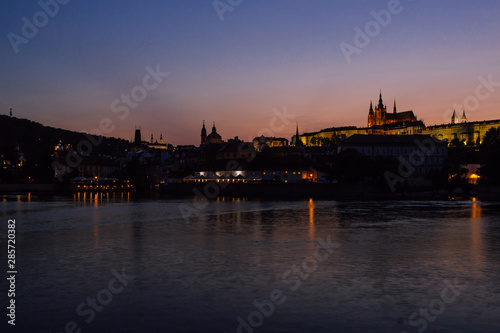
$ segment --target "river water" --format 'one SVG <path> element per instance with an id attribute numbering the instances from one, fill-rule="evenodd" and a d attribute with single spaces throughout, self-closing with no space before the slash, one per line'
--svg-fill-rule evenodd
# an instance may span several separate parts
<path id="1" fill-rule="evenodd" d="M 16 219 L 16 332 L 349 332 L 500 332 L 500 203 L 476 201 L 271 201 L 224 198 L 208 202 L 194 202 L 190 199 L 135 199 L 126 194 L 81 194 L 70 197 L 37 197 L 33 195 L 4 195 L 0 206 L 3 222 L 0 241 L 5 246 L 8 219 Z M 5 309 L 7 284 L 2 277 L 2 308 Z M 8 320 L 3 309 L 2 326 Z M 6 262 L 6 251 L 2 249 L 2 261 Z"/>

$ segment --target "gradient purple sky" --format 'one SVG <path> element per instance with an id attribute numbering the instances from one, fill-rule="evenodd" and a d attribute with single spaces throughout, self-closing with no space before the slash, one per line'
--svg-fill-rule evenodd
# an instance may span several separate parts
<path id="1" fill-rule="evenodd" d="M 110 136 L 132 139 L 135 125 L 141 125 L 144 140 L 153 132 L 157 139 L 161 131 L 166 142 L 177 144 L 198 144 L 202 121 L 216 121 L 218 132 L 226 139 L 236 136 L 250 140 L 267 127 L 274 116 L 273 109 L 287 108 L 288 113 L 296 116 L 283 130 L 275 131 L 275 136 L 291 138 L 298 120 L 301 133 L 336 126 L 365 126 L 370 100 L 377 101 L 380 88 L 389 109 L 396 97 L 399 111 L 412 109 L 428 126 L 449 122 L 451 108 L 474 94 L 481 76 L 500 82 L 500 2 L 491 0 L 476 2 L 461 0 L 429 1 L 401 1 L 402 13 L 392 16 L 391 22 L 347 63 L 339 45 L 343 42 L 353 44 L 356 26 L 362 28 L 373 19 L 370 12 L 386 9 L 389 1 L 359 1 L 293 0 L 283 1 L 245 0 L 220 20 L 211 0 L 75 1 L 60 6 L 59 11 L 27 44 L 20 44 L 17 55 L 7 37 L 10 32 L 21 35 L 23 17 L 31 18 L 41 9 L 37 1 L 5 0 L 0 5 L 1 34 L 0 63 L 0 112 L 5 115 L 13 105 L 15 116 L 40 122 L 46 125 L 79 131 L 97 128 L 101 119 L 110 118 L 116 127 Z M 149 67 L 157 66 L 171 74 L 122 120 L 111 109 L 112 102 L 141 83 Z M 500 87 L 495 87 L 489 97 L 481 100 L 478 109 L 466 109 L 470 121 L 500 118 Z"/>

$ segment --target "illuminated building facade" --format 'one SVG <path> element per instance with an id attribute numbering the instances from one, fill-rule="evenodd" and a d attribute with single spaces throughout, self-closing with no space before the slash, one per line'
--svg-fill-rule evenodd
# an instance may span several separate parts
<path id="1" fill-rule="evenodd" d="M 169 145 L 163 142 L 163 138 L 161 133 L 160 136 L 159 141 L 154 139 L 153 134 L 151 134 L 150 142 L 147 145 L 148 148 L 154 149 L 167 150 L 173 148 L 173 146 L 171 145 Z"/>
<path id="2" fill-rule="evenodd" d="M 140 127 L 138 128 L 136 127 L 135 131 L 134 140 L 132 144 L 132 151 L 138 151 L 143 149 L 144 148 L 163 150 L 165 150 L 174 149 L 173 145 L 165 143 L 164 144 L 163 136 L 161 133 L 160 136 L 159 141 L 154 139 L 153 133 L 151 133 L 151 136 L 149 142 L 147 141 L 142 141 L 141 131 Z"/>
<path id="3" fill-rule="evenodd" d="M 255 137 L 253 140 L 253 145 L 255 149 L 256 150 L 260 152 L 261 151 L 266 147 L 284 147 L 288 146 L 288 140 L 284 138 L 268 137 L 264 137 L 263 135 L 259 137 Z"/>

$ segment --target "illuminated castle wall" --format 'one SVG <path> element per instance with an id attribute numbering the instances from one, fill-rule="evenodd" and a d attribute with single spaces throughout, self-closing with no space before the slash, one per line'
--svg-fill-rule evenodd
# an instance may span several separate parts
<path id="1" fill-rule="evenodd" d="M 468 122 L 464 111 L 460 121 L 455 111 L 452 117 L 450 124 L 433 126 L 426 127 L 424 123 L 416 118 L 413 111 L 397 112 L 396 101 L 394 104 L 394 109 L 392 113 L 387 113 L 387 107 L 383 104 L 382 95 L 380 93 L 379 103 L 374 109 L 371 102 L 368 117 L 367 127 L 361 128 L 352 126 L 344 127 L 335 127 L 324 129 L 320 131 L 301 134 L 299 138 L 305 146 L 320 146 L 322 143 L 347 138 L 355 134 L 401 135 L 425 134 L 433 136 L 441 140 L 446 140 L 450 142 L 455 139 L 465 142 L 468 145 L 475 146 L 481 143 L 484 136 L 489 129 L 496 127 L 500 127 L 500 120 L 479 121 L 475 122 Z M 293 136 L 291 145 L 294 145 L 296 141 L 296 136 Z"/>
<path id="2" fill-rule="evenodd" d="M 467 145 L 476 146 L 482 143 L 482 141 L 487 131 L 492 128 L 500 127 L 500 120 L 490 120 L 486 121 L 468 122 L 434 126 L 426 127 L 422 132 L 422 134 L 427 134 L 435 137 L 441 140 L 446 140 L 450 142 L 455 139 L 462 141 Z"/>

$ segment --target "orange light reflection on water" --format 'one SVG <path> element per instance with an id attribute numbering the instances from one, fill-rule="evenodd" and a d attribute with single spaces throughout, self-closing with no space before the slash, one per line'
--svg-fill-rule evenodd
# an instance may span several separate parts
<path id="1" fill-rule="evenodd" d="M 310 197 L 308 205 L 309 209 L 309 237 L 313 242 L 315 239 L 315 232 L 314 213 L 315 205 L 313 199 L 311 198 Z"/>
<path id="2" fill-rule="evenodd" d="M 472 198 L 472 208 L 470 224 L 471 232 L 471 253 L 474 258 L 474 260 L 478 263 L 482 262 L 483 253 L 483 241 L 482 232 L 483 234 L 482 225 L 482 208 L 480 202 L 478 202 L 477 198 Z"/>

